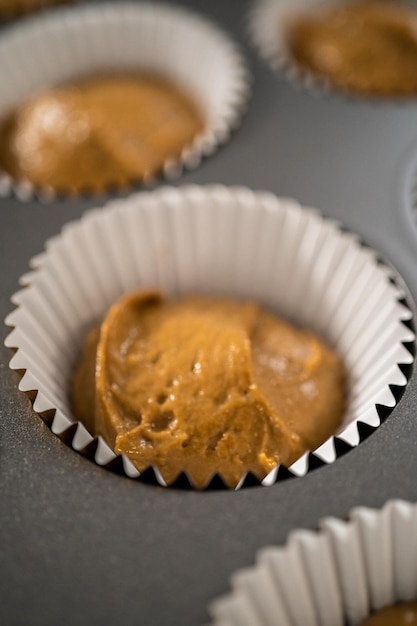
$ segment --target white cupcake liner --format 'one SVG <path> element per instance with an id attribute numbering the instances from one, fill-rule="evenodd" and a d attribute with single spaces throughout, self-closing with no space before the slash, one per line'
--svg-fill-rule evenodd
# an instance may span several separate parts
<path id="1" fill-rule="evenodd" d="M 411 238 L 414 247 L 417 242 L 417 145 L 414 141 L 404 160 L 405 164 L 403 171 L 400 188 L 402 201 L 400 206 L 401 210 L 401 215 L 405 227 Z"/>
<path id="2" fill-rule="evenodd" d="M 348 521 L 331 518 L 322 519 L 319 532 L 297 530 L 292 532 L 287 543 L 280 547 L 266 547 L 259 552 L 255 566 L 238 571 L 232 577 L 232 591 L 211 604 L 209 611 L 213 618 L 213 626 L 304 626 L 356 626 L 368 617 L 370 613 L 388 605 L 417 599 L 417 505 L 397 500 L 388 502 L 381 510 L 360 507 L 353 509 Z"/>
<path id="3" fill-rule="evenodd" d="M 342 2 L 348 3 L 353 0 L 253 0 L 248 19 L 248 28 L 251 39 L 261 57 L 267 62 L 273 71 L 277 72 L 288 80 L 297 88 L 305 88 L 313 94 L 319 96 L 324 96 L 330 94 L 338 94 L 351 99 L 363 99 L 375 102 L 384 102 L 396 100 L 395 97 L 361 94 L 332 84 L 323 77 L 311 72 L 297 64 L 293 58 L 287 42 L 286 33 L 288 21 L 299 15 L 312 12 L 317 9 L 321 9 L 334 6 Z"/>
<path id="4" fill-rule="evenodd" d="M 317 93 L 323 93 L 331 90 L 329 84 L 324 80 L 309 72 L 294 62 L 287 43 L 286 34 L 286 27 L 288 20 L 296 16 L 330 4 L 334 4 L 341 0 L 254 0 L 249 15 L 249 32 L 252 40 L 260 55 L 270 66 L 273 70 L 278 72 L 298 86 L 302 86 Z"/>
<path id="5" fill-rule="evenodd" d="M 100 464 L 113 462 L 116 456 L 101 439 L 95 440 L 80 423 L 75 426 L 68 399 L 69 379 L 87 327 L 101 318 L 112 303 L 124 292 L 140 288 L 156 287 L 169 297 L 196 292 L 222 294 L 232 297 L 253 299 L 300 325 L 309 328 L 325 338 L 341 355 L 348 373 L 347 409 L 339 432 L 312 453 L 307 453 L 289 468 L 290 474 L 300 476 L 318 465 L 331 463 L 370 433 L 393 408 L 406 384 L 413 360 L 408 344 L 414 347 L 413 316 L 399 278 L 393 269 L 380 262 L 377 253 L 361 244 L 355 235 L 345 231 L 335 222 L 322 218 L 316 210 L 302 207 L 292 200 L 280 199 L 268 192 L 253 192 L 246 187 L 205 186 L 165 187 L 155 191 L 138 193 L 125 200 L 113 201 L 103 208 L 87 212 L 82 219 L 65 226 L 61 234 L 47 241 L 45 251 L 31 261 L 32 272 L 21 278 L 22 289 L 11 298 L 17 308 L 6 318 L 6 324 L 14 328 L 5 341 L 6 345 L 17 350 L 10 362 L 10 368 L 24 373 L 18 388 L 36 395 L 33 409 L 51 421 L 52 431 L 66 438 L 76 450 L 82 450 Z M 277 467 L 262 482 L 270 486 L 288 471 Z M 124 470 L 130 477 L 139 475 L 127 459 L 123 459 Z M 158 482 L 165 484 L 157 471 Z"/>
<path id="6" fill-rule="evenodd" d="M 167 159 L 161 175 L 168 179 L 176 179 L 186 169 L 196 168 L 204 157 L 212 154 L 227 140 L 238 125 L 245 110 L 250 91 L 248 70 L 240 51 L 225 33 L 207 19 L 182 8 L 157 2 L 116 2 L 54 9 L 36 17 L 24 20 L 4 31 L 0 41 L 0 118 L 35 94 L 56 85 L 107 71 L 144 71 L 166 76 L 192 95 L 205 115 L 206 127 L 182 152 L 179 159 Z M 27 181 L 15 181 L 6 173 L 0 173 L 0 197 L 13 193 L 24 201 L 36 196 L 42 200 L 52 200 L 57 194 L 51 189 L 37 189 Z M 144 183 L 153 183 L 149 178 Z"/>

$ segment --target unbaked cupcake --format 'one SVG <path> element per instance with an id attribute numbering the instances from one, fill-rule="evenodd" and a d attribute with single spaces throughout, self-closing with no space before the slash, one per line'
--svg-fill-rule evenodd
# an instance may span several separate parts
<path id="1" fill-rule="evenodd" d="M 408 98 L 417 96 L 417 10 L 401 0 L 314 0 L 310 2 L 299 0 L 292 2 L 276 0 L 260 0 L 255 4 L 251 17 L 251 31 L 254 39 L 263 56 L 293 80 L 326 90 L 337 90 L 348 94 L 377 98 Z"/>
<path id="2" fill-rule="evenodd" d="M 146 183 L 160 176 L 177 177 L 184 167 L 196 167 L 204 156 L 212 153 L 227 139 L 240 120 L 249 93 L 247 69 L 238 50 L 225 34 L 209 21 L 187 10 L 157 3 L 124 3 L 88 5 L 53 11 L 10 28 L 4 32 L 0 45 L 0 63 L 2 67 L 0 107 L 0 167 L 4 173 L 0 183 L 3 195 L 13 190 L 22 198 L 32 197 L 35 192 L 42 197 L 100 192 Z"/>
<path id="3" fill-rule="evenodd" d="M 70 383 L 88 329 L 101 321 L 112 304 L 123 295 L 134 290 L 159 290 L 169 301 L 191 293 L 252 302 L 323 338 L 340 357 L 347 373 L 346 408 L 336 432 L 320 445 L 309 444 L 305 453 L 287 469 L 294 475 L 305 475 L 312 466 L 334 462 L 340 452 L 339 439 L 350 447 L 360 444 L 361 422 L 374 429 L 396 404 L 401 393 L 394 395 L 392 389 L 403 389 L 408 382 L 405 372 L 414 360 L 406 345 L 415 339 L 409 323 L 412 316 L 396 273 L 381 262 L 375 252 L 359 243 L 356 236 L 343 230 L 334 222 L 323 219 L 315 210 L 300 207 L 295 201 L 280 200 L 270 193 L 256 193 L 244 188 L 188 186 L 180 189 L 166 188 L 133 196 L 88 213 L 79 221 L 67 225 L 59 236 L 47 242 L 45 252 L 32 261 L 33 271 L 23 278 L 24 289 L 12 298 L 18 308 L 7 317 L 7 324 L 15 328 L 5 341 L 8 346 L 17 350 L 11 361 L 11 368 L 25 372 L 19 386 L 22 391 L 37 390 L 34 410 L 50 419 L 53 412 L 52 429 L 100 464 L 109 464 L 117 457 L 100 436 L 97 440 L 81 422 L 76 426 L 69 397 Z M 272 485 L 281 475 L 278 463 L 261 481 L 263 485 Z M 122 453 L 120 457 L 127 475 L 138 476 L 141 472 Z M 153 470 L 161 485 L 171 481 L 174 476 L 166 477 L 156 463 Z M 245 481 L 247 472 L 243 468 L 241 477 L 228 483 L 239 488 Z M 208 485 L 212 475 L 194 481 L 199 488 Z M 162 405 L 168 400 L 165 396 L 155 400 Z M 194 365 L 200 364 L 197 351 Z"/>

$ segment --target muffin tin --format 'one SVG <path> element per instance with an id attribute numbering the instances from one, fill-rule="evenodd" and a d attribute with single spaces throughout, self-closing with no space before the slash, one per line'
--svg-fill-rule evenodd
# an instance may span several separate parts
<path id="1" fill-rule="evenodd" d="M 359 445 L 332 464 L 296 478 L 280 481 L 271 487 L 247 486 L 236 493 L 214 488 L 201 494 L 181 487 L 170 489 L 127 479 L 117 471 L 107 472 L 77 453 L 55 436 L 33 411 L 29 399 L 18 390 L 19 376 L 8 368 L 11 351 L 1 344 L 0 410 L 2 417 L 0 436 L 0 530 L 2 549 L 0 624 L 103 624 L 203 624 L 208 621 L 207 605 L 229 589 L 229 576 L 238 568 L 253 564 L 257 550 L 268 544 L 284 543 L 289 531 L 298 528 L 316 529 L 320 519 L 329 515 L 344 519 L 355 505 L 380 507 L 390 498 L 417 499 L 415 446 L 416 442 L 417 378 L 414 369 L 400 402 L 380 428 Z M 399 273 L 398 280 L 415 315 L 414 301 L 417 297 L 417 276 L 415 270 L 417 243 L 405 206 L 407 173 L 417 141 L 416 101 L 403 104 L 350 101 L 328 94 L 318 98 L 307 91 L 300 91 L 274 73 L 258 55 L 247 34 L 247 15 L 251 5 L 237 0 L 183 0 L 177 2 L 213 19 L 240 42 L 253 74 L 253 97 L 241 127 L 230 142 L 193 172 L 184 173 L 179 183 L 242 185 L 297 199 L 301 204 L 318 207 L 326 217 L 339 221 L 382 255 Z M 5 198 L 1 200 L 1 246 L 0 303 L 2 320 L 12 311 L 10 296 L 17 291 L 19 278 L 28 271 L 28 260 L 42 251 L 45 241 L 98 202 L 93 200 L 40 202 Z M 10 332 L 4 325 L 2 339 Z"/>

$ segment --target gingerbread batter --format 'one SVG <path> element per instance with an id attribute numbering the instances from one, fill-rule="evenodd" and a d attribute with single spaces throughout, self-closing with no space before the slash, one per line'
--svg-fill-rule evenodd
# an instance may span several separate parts
<path id="1" fill-rule="evenodd" d="M 417 624 L 417 602 L 410 602 L 392 606 L 388 606 L 378 611 L 363 622 L 361 626 L 410 626 Z"/>
<path id="2" fill-rule="evenodd" d="M 342 2 L 295 18 L 288 24 L 287 41 L 290 54 L 301 67 L 337 87 L 354 92 L 369 95 L 401 97 L 417 95 L 417 11 L 393 0 L 358 0 L 351 2 Z"/>
<path id="3" fill-rule="evenodd" d="M 0 127 L 0 166 L 15 179 L 27 179 L 37 187 L 47 187 L 66 192 L 79 192 L 84 190 L 101 191 L 110 187 L 127 185 L 133 181 L 139 181 L 160 171 L 167 159 L 179 157 L 182 151 L 204 127 L 202 114 L 191 98 L 165 79 L 144 75 L 127 75 L 98 77 L 72 85 L 60 87 L 41 94 L 12 112 Z"/>
<path id="4" fill-rule="evenodd" d="M 63 4 L 67 2 L 71 2 L 73 0 L 0 0 L 0 20 L 9 18 L 11 17 L 45 8 L 50 6 Z"/>
<path id="5" fill-rule="evenodd" d="M 250 471 L 261 480 L 278 464 L 290 465 L 307 450 L 316 448 L 338 429 L 344 405 L 343 368 L 337 356 L 311 333 L 298 330 L 259 308 L 256 304 L 211 297 L 188 297 L 165 303 L 157 292 L 139 292 L 124 296 L 111 308 L 100 328 L 91 330 L 73 378 L 72 396 L 75 415 L 94 433 L 102 436 L 117 453 L 125 453 L 140 472 L 152 465 L 157 466 L 169 484 L 184 470 L 198 489 L 204 487 L 217 472 L 229 487 L 235 487 L 244 473 Z"/>

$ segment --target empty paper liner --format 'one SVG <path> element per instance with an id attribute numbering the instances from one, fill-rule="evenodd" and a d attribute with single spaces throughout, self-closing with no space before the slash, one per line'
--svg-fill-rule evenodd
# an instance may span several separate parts
<path id="1" fill-rule="evenodd" d="M 296 530 L 292 532 L 286 545 L 278 547 L 267 547 L 261 550 L 254 567 L 238 571 L 232 577 L 231 593 L 214 601 L 210 608 L 213 626 L 300 626 L 357 626 L 373 612 L 388 605 L 415 600 L 417 596 L 417 566 L 415 555 L 417 544 L 417 506 L 413 504 L 398 500 L 389 502 L 380 510 L 359 507 L 353 510 L 347 522 L 332 517 L 322 520 L 319 531 Z"/>

